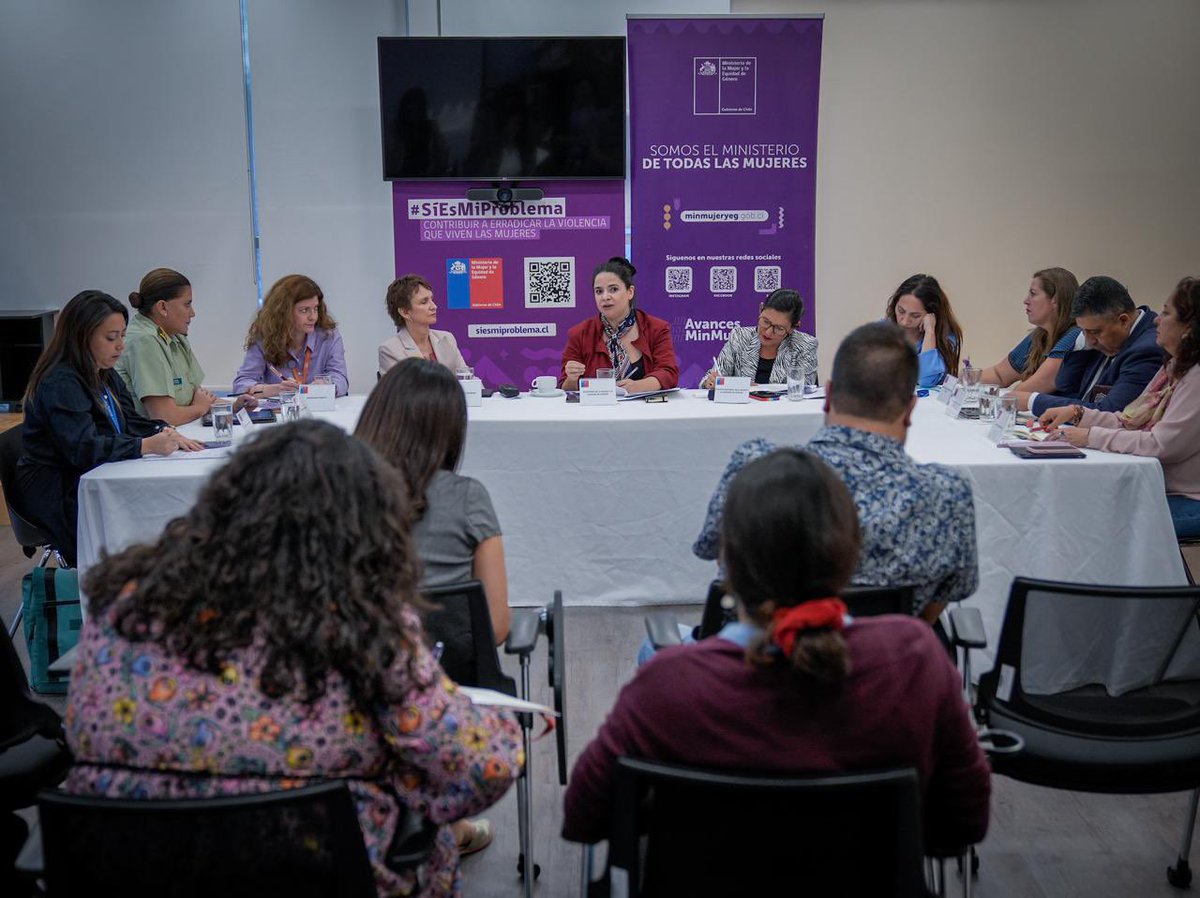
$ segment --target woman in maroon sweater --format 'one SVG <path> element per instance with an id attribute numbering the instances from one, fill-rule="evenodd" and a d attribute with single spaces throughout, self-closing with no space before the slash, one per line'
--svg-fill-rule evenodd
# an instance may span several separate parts
<path id="1" fill-rule="evenodd" d="M 563 352 L 560 385 L 565 390 L 577 390 L 580 377 L 593 377 L 599 368 L 614 368 L 618 385 L 633 394 L 673 388 L 678 385 L 678 366 L 667 322 L 635 308 L 633 278 L 637 271 L 627 259 L 615 257 L 595 268 L 593 285 L 598 314 L 569 329 L 567 344 Z"/>
<path id="2" fill-rule="evenodd" d="M 722 547 L 728 585 L 739 600 L 739 620 L 709 640 L 659 651 L 621 691 L 614 708 L 576 763 L 565 798 L 564 838 L 589 843 L 608 837 L 615 761 L 622 756 L 705 767 L 780 773 L 819 773 L 912 766 L 921 782 L 926 846 L 956 847 L 981 841 L 987 829 L 991 774 L 962 698 L 958 675 L 929 626 L 916 618 L 891 616 L 852 620 L 837 596 L 849 581 L 859 555 L 859 534 L 854 503 L 846 487 L 824 462 L 803 451 L 783 449 L 747 465 L 730 486 L 723 516 Z"/>

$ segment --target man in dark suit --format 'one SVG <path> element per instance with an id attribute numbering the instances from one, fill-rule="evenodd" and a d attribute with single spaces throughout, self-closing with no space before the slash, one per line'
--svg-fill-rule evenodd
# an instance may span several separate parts
<path id="1" fill-rule="evenodd" d="M 1069 404 L 1078 404 L 1106 411 L 1120 411 L 1140 394 L 1165 361 L 1163 350 L 1157 345 L 1155 323 L 1157 315 L 1145 306 L 1136 307 L 1125 286 L 1111 277 L 1098 276 L 1087 279 L 1078 289 L 1073 300 L 1072 311 L 1088 347 L 1068 352 L 1058 372 L 1053 393 L 1032 393 L 1029 398 L 1029 407 L 1034 415 L 1040 415 L 1048 409 Z"/>

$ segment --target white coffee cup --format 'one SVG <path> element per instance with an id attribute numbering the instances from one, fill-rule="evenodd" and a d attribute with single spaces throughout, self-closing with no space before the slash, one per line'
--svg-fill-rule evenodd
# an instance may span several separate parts
<path id="1" fill-rule="evenodd" d="M 555 377 L 551 375 L 546 375 L 535 378 L 532 382 L 531 388 L 534 393 L 545 394 L 554 393 L 557 388 L 557 381 Z"/>

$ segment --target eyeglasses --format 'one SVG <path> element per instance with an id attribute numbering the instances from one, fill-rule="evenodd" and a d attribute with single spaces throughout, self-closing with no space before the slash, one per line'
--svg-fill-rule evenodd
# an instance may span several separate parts
<path id="1" fill-rule="evenodd" d="M 760 317 L 758 325 L 761 330 L 769 330 L 777 336 L 781 337 L 786 335 L 790 332 L 788 327 L 772 324 L 769 320 L 764 317 Z"/>

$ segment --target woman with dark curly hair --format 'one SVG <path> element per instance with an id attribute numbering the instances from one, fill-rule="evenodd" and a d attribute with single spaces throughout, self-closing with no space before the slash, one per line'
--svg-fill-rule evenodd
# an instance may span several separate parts
<path id="1" fill-rule="evenodd" d="M 337 396 L 347 395 L 349 390 L 342 338 L 324 300 L 324 294 L 315 281 L 303 275 L 293 274 L 281 278 L 272 285 L 249 329 L 245 343 L 246 354 L 232 384 L 235 393 L 271 397 L 324 377 L 334 384 Z"/>
<path id="2" fill-rule="evenodd" d="M 380 895 L 415 894 L 416 878 L 389 870 L 384 860 L 403 802 L 441 826 L 422 895 L 459 895 L 456 843 L 449 824 L 497 801 L 521 770 L 520 732 L 511 714 L 476 707 L 446 678 L 424 643 L 416 607 L 418 567 L 411 537 L 406 492 L 400 478 L 376 453 L 331 424 L 307 421 L 257 432 L 209 481 L 191 512 L 170 522 L 160 540 L 104 558 L 85 578 L 92 611 L 83 631 L 66 712 L 67 740 L 76 760 L 66 786 L 74 793 L 143 798 L 200 797 L 266 791 L 343 778 L 351 789 Z"/>
<path id="3" fill-rule="evenodd" d="M 1167 300 L 1156 324 L 1156 342 L 1170 357 L 1138 398 L 1118 413 L 1086 408 L 1078 404 L 1053 408 L 1040 417 L 1041 424 L 1075 446 L 1158 458 L 1162 464 L 1168 503 L 1178 538 L 1200 536 L 1200 364 L 1200 278 L 1184 277 Z"/>
<path id="4" fill-rule="evenodd" d="M 936 278 L 927 274 L 915 274 L 902 282 L 888 300 L 885 312 L 885 318 L 901 327 L 918 354 L 919 366 L 918 387 L 931 387 L 940 384 L 947 374 L 957 374 L 963 333 L 952 311 L 949 300 Z"/>

